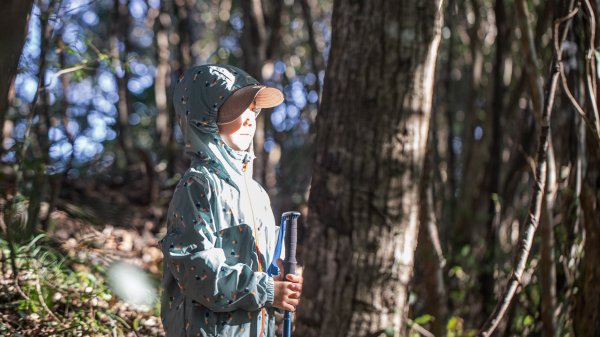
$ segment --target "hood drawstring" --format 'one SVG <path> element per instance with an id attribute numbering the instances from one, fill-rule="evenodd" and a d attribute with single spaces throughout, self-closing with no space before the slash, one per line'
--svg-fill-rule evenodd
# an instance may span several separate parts
<path id="1" fill-rule="evenodd" d="M 250 162 L 251 158 L 250 154 L 248 153 L 247 152 L 244 156 L 244 158 L 242 160 L 243 163 L 246 164 L 249 162 Z"/>
<path id="2" fill-rule="evenodd" d="M 247 152 L 242 160 L 243 166 L 243 176 L 244 184 L 251 211 L 253 228 L 254 229 L 255 245 L 257 251 L 258 261 L 258 272 L 263 272 L 264 271 L 262 262 L 260 257 L 262 254 L 258 239 L 259 233 L 256 224 L 256 218 L 252 201 L 252 197 L 250 193 L 248 185 L 247 166 L 253 157 Z M 262 337 L 264 332 L 265 309 L 263 306 L 261 309 L 261 328 L 260 332 L 259 337 Z"/>

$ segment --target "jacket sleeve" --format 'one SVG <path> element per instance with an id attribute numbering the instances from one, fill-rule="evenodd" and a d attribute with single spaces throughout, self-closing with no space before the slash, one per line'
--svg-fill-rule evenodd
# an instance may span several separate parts
<path id="1" fill-rule="evenodd" d="M 216 221 L 210 201 L 212 196 L 210 185 L 205 177 L 198 173 L 188 173 L 177 186 L 169 208 L 167 224 L 167 235 L 160 241 L 166 263 L 165 273 L 170 272 L 175 277 L 183 294 L 211 310 L 217 312 L 226 312 L 241 309 L 254 312 L 264 306 L 272 306 L 274 297 L 274 280 L 266 273 L 253 271 L 249 265 L 241 263 L 227 265 L 224 249 L 215 247 L 216 238 Z"/>

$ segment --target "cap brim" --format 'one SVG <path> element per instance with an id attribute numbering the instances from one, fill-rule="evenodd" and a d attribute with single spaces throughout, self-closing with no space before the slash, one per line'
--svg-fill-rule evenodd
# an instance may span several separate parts
<path id="1" fill-rule="evenodd" d="M 236 90 L 222 105 L 219 110 L 218 115 L 217 124 L 226 124 L 232 122 L 240 116 L 250 105 L 254 101 L 257 108 L 269 108 L 274 107 L 282 103 L 284 99 L 283 93 L 279 90 L 275 88 L 258 85 L 250 85 Z"/>
<path id="2" fill-rule="evenodd" d="M 279 90 L 275 88 L 271 87 L 262 87 L 257 93 L 254 99 L 255 104 L 257 108 L 269 108 L 277 106 L 283 102 L 284 98 L 283 93 Z"/>

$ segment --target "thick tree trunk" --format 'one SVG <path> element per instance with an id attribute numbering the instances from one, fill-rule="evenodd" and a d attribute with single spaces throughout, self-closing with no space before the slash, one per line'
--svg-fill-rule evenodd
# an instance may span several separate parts
<path id="1" fill-rule="evenodd" d="M 310 249 L 306 250 L 302 260 L 305 265 L 305 286 L 297 320 L 296 334 L 300 336 L 377 336 L 384 333 L 397 336 L 403 335 L 408 305 L 408 286 L 411 281 L 415 248 L 418 234 L 419 184 L 422 175 L 429 124 L 435 64 L 442 22 L 442 1 L 388 0 L 377 3 L 370 1 L 338 1 L 334 3 L 332 26 L 332 43 L 321 108 L 317 118 L 316 149 L 308 221 Z"/>

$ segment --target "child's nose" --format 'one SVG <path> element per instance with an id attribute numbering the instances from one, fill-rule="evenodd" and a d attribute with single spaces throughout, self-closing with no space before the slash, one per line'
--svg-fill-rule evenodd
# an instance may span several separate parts
<path id="1" fill-rule="evenodd" d="M 254 122 L 251 118 L 246 118 L 244 121 L 243 125 L 247 127 L 249 127 L 253 126 Z"/>

